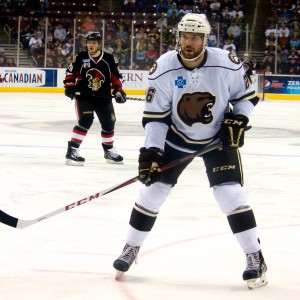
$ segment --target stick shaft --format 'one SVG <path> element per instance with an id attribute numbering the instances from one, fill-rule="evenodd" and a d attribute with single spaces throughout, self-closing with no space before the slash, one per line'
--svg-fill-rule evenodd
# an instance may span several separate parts
<path id="1" fill-rule="evenodd" d="M 19 219 L 8 214 L 1 210 L 0 211 L 0 222 L 4 224 L 12 227 L 21 229 L 37 223 L 44 220 L 63 212 L 67 211 L 76 207 L 82 205 L 107 194 L 115 191 L 131 184 L 138 181 L 138 175 L 134 177 L 129 179 L 121 183 L 115 185 L 102 191 L 67 205 L 63 207 L 48 213 L 42 216 L 35 219 L 29 220 L 25 220 Z M 207 147 L 200 151 L 198 151 L 176 160 L 168 164 L 161 167 L 161 171 L 167 170 L 176 166 L 182 163 L 193 159 L 198 156 L 204 155 L 206 153 L 219 148 L 221 144 L 217 143 L 218 144 L 213 144 Z"/>

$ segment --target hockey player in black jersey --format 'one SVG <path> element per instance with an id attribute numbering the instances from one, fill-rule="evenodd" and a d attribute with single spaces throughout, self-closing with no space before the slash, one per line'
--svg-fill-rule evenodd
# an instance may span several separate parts
<path id="1" fill-rule="evenodd" d="M 122 88 L 121 76 L 112 55 L 101 50 L 101 36 L 99 32 L 89 32 L 86 37 L 86 43 L 87 51 L 81 51 L 67 69 L 64 84 L 66 96 L 75 100 L 75 109 L 77 116 L 78 123 L 73 129 L 70 140 L 68 143 L 68 148 L 66 156 L 66 164 L 74 166 L 84 166 L 85 159 L 79 155 L 79 148 L 89 130 L 92 125 L 95 113 L 101 125 L 101 137 L 104 156 L 107 162 L 121 164 L 123 163 L 123 158 L 116 150 L 113 146 L 114 140 L 114 132 L 116 119 L 112 99 L 112 93 L 117 103 L 126 103 L 126 95 Z"/>
<path id="2" fill-rule="evenodd" d="M 144 184 L 139 187 L 136 201 L 132 210 L 126 244 L 121 255 L 112 264 L 117 271 L 117 278 L 128 270 L 137 257 L 139 250 L 155 223 L 160 208 L 190 161 L 162 172 L 161 166 L 199 150 L 219 140 L 222 145 L 221 149 L 211 151 L 203 155 L 207 176 L 215 199 L 228 221 L 231 230 L 246 257 L 246 268 L 242 276 L 250 289 L 265 285 L 267 281 L 265 274 L 267 269 L 261 250 L 254 213 L 247 201 L 246 194 L 243 188 L 243 173 L 239 149 L 244 143 L 244 136 L 251 113 L 259 99 L 239 59 L 227 51 L 216 48 L 206 47 L 211 28 L 204 14 L 186 14 L 178 24 L 177 39 L 177 50 L 167 52 L 158 59 L 149 72 L 143 122 L 146 135 L 144 145 L 140 150 L 139 161 L 139 180 Z M 224 270 L 224 276 L 229 270 Z"/>

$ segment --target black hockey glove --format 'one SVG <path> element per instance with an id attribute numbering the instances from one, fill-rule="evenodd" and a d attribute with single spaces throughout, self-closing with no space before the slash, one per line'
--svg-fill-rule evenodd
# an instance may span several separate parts
<path id="1" fill-rule="evenodd" d="M 120 104 L 122 104 L 126 102 L 126 94 L 121 87 L 117 86 L 116 86 L 113 91 L 112 93 L 115 98 L 116 102 Z"/>
<path id="2" fill-rule="evenodd" d="M 160 166 L 162 165 L 163 161 L 164 155 L 163 151 L 157 148 L 148 148 L 142 147 L 141 149 L 140 147 L 139 164 L 139 179 L 144 185 L 149 186 L 155 182 L 159 181 L 161 177 L 162 173 Z"/>
<path id="3" fill-rule="evenodd" d="M 235 115 L 232 113 L 225 113 L 224 116 L 223 120 L 221 122 L 221 127 L 218 134 L 219 134 L 220 141 L 223 147 L 231 148 L 235 148 L 236 149 L 243 146 L 244 144 L 244 131 L 247 130 L 247 125 L 249 121 L 249 120 L 246 116 L 242 115 Z"/>
<path id="4" fill-rule="evenodd" d="M 76 86 L 74 81 L 63 80 L 65 81 L 63 81 L 65 90 L 65 95 L 73 100 L 73 99 L 75 96 L 76 90 L 77 92 Z"/>

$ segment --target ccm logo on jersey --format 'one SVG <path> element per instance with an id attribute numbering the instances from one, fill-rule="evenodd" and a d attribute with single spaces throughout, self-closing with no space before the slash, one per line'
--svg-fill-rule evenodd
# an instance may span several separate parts
<path id="1" fill-rule="evenodd" d="M 234 170 L 236 166 L 234 165 L 224 165 L 226 166 L 222 166 L 213 168 L 213 172 L 216 172 L 230 170 Z"/>

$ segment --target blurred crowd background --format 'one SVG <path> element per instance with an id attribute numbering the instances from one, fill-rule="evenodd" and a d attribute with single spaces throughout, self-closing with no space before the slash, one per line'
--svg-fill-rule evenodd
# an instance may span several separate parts
<path id="1" fill-rule="evenodd" d="M 85 1 L 13 0 L 0 0 L 0 66 L 14 67 L 31 67 L 66 68 L 78 52 L 85 49 L 85 34 L 90 31 L 99 31 L 102 36 L 102 49 L 114 55 L 120 69 L 133 70 L 149 70 L 156 59 L 165 52 L 174 50 L 176 45 L 176 27 L 182 16 L 190 12 L 205 14 L 210 22 L 212 27 L 208 46 L 224 49 L 238 56 L 243 61 L 249 75 L 265 72 L 269 74 L 300 74 L 299 56 L 300 52 L 300 33 L 299 24 L 300 0 L 268 0 L 262 1 L 240 0 L 201 0 L 197 1 L 163 0 L 149 0 L 99 1 L 95 0 Z"/>

